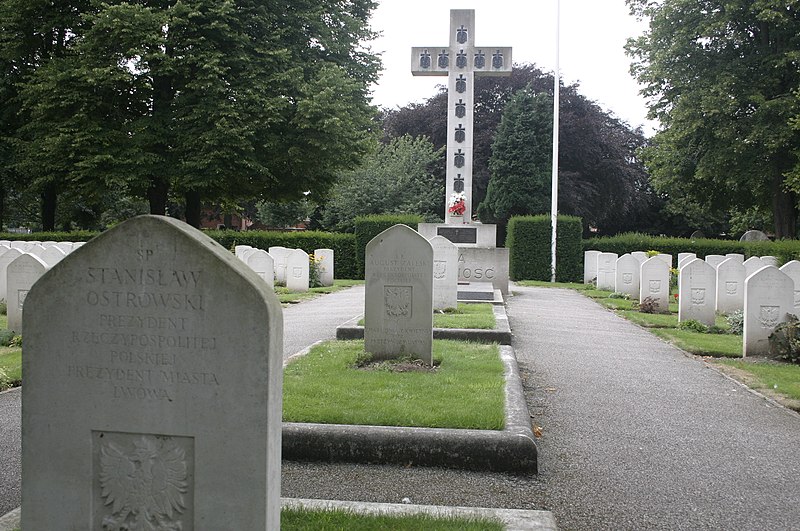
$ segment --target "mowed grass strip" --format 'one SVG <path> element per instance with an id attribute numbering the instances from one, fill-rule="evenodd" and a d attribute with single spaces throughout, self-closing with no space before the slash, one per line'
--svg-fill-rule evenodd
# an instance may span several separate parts
<path id="1" fill-rule="evenodd" d="M 363 280 L 336 279 L 333 286 L 311 288 L 306 292 L 291 292 L 286 287 L 280 286 L 275 286 L 275 291 L 280 303 L 285 304 L 298 303 L 307 300 L 315 298 L 321 295 L 331 293 L 357 285 L 365 283 Z"/>
<path id="2" fill-rule="evenodd" d="M 404 516 L 356 514 L 350 511 L 342 510 L 318 510 L 296 509 L 281 509 L 281 529 L 285 531 L 337 531 L 341 530 L 356 531 L 390 530 L 397 531 L 483 531 L 499 531 L 505 529 L 504 525 L 494 520 L 450 517 L 436 517 L 429 515 L 410 515 Z"/>
<path id="3" fill-rule="evenodd" d="M 355 363 L 364 356 L 364 340 L 330 341 L 316 346 L 306 355 L 295 360 L 284 369 L 283 406 L 283 421 L 291 422 L 500 430 L 504 428 L 504 368 L 499 356 L 499 347 L 495 344 L 486 345 L 459 341 L 437 340 L 433 341 L 433 357 L 438 366 L 434 372 L 394 372 L 384 369 L 358 369 Z"/>
<path id="4" fill-rule="evenodd" d="M 11 387 L 20 385 L 22 378 L 22 365 L 21 356 L 22 352 L 20 348 L 4 347 L 0 347 L 0 368 L 7 377 L 6 385 Z M 0 391 L 4 390 L 4 382 L 0 380 Z"/>
<path id="5" fill-rule="evenodd" d="M 793 365 L 771 361 L 718 360 L 718 364 L 731 366 L 753 375 L 758 381 L 758 385 L 752 386 L 757 389 L 770 389 L 796 400 L 800 400 L 800 365 Z"/>
<path id="6" fill-rule="evenodd" d="M 725 334 L 711 334 L 671 328 L 650 328 L 652 333 L 672 343 L 679 348 L 693 354 L 705 356 L 741 358 L 743 349 L 742 336 Z"/>
<path id="7" fill-rule="evenodd" d="M 467 304 L 463 303 L 459 303 L 456 311 L 445 311 L 444 313 L 434 312 L 433 321 L 434 327 L 441 328 L 483 329 L 494 329 L 496 325 L 492 304 L 484 303 Z"/>

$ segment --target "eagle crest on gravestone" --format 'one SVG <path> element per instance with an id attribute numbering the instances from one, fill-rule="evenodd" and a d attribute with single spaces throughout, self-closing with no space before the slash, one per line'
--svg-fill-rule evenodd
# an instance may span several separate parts
<path id="1" fill-rule="evenodd" d="M 705 288 L 692 288 L 691 293 L 691 303 L 694 305 L 705 305 Z"/>
<path id="2" fill-rule="evenodd" d="M 737 294 L 738 282 L 734 281 L 726 281 L 726 293 L 729 295 L 733 295 Z"/>
<path id="3" fill-rule="evenodd" d="M 103 529 L 111 531 L 182 531 L 183 526 L 179 516 L 186 508 L 184 496 L 188 489 L 186 459 L 184 450 L 168 439 L 158 440 L 155 436 L 145 435 L 134 441 L 132 449 L 122 449 L 111 443 L 103 444 L 100 450 L 100 486 L 105 505 L 110 507 L 111 514 L 105 516 L 102 521 Z"/>
<path id="4" fill-rule="evenodd" d="M 763 328 L 773 328 L 778 325 L 779 319 L 779 314 L 780 306 L 762 305 L 760 308 L 759 322 Z"/>
<path id="5" fill-rule="evenodd" d="M 412 308 L 412 287 L 408 286 L 385 286 L 384 299 L 386 315 L 389 317 L 404 319 L 410 319 Z"/>

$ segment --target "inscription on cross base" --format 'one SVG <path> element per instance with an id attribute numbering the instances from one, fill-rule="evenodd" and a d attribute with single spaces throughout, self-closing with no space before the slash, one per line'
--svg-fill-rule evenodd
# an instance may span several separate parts
<path id="1" fill-rule="evenodd" d="M 412 47 L 412 75 L 425 75 L 448 76 L 448 126 L 445 219 L 446 223 L 470 223 L 473 208 L 472 199 L 473 123 L 474 119 L 474 77 L 484 75 L 510 75 L 512 67 L 511 47 L 479 47 L 475 45 L 475 10 L 450 10 L 450 35 L 448 47 Z M 452 193 L 464 191 L 466 199 L 466 209 L 462 217 L 453 215 L 447 211 L 447 204 Z"/>

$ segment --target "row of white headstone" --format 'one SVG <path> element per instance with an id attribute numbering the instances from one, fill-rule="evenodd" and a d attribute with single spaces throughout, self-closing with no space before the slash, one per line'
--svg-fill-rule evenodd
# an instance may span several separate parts
<path id="1" fill-rule="evenodd" d="M 800 314 L 800 262 L 793 260 L 777 268 L 777 258 L 771 256 L 744 258 L 742 254 L 710 255 L 703 260 L 690 253 L 680 253 L 679 260 L 678 291 L 679 297 L 679 322 L 692 319 L 713 327 L 716 314 L 727 314 L 738 310 L 743 311 L 744 323 L 743 355 L 766 354 L 769 350 L 769 336 L 781 322 L 785 322 L 790 314 Z M 672 257 L 668 255 L 658 255 L 647 258 L 642 262 L 632 253 L 616 258 L 616 254 L 586 251 L 584 266 L 584 282 L 590 283 L 593 278 L 597 278 L 598 289 L 608 289 L 638 297 L 640 303 L 647 297 L 655 298 L 660 309 L 667 311 L 669 300 L 669 267 Z M 608 282 L 611 276 L 615 279 L 612 285 Z M 593 277 L 593 263 L 597 269 Z"/>
<path id="2" fill-rule="evenodd" d="M 22 308 L 28 292 L 35 282 L 49 269 L 59 262 L 75 249 L 81 246 L 85 242 L 23 241 L 16 241 L 0 240 L 0 297 L 7 305 L 8 329 L 22 334 Z"/>
<path id="3" fill-rule="evenodd" d="M 235 255 L 252 269 L 272 287 L 276 284 L 285 285 L 290 291 L 299 292 L 308 291 L 310 279 L 310 261 L 312 257 L 302 249 L 291 249 L 279 246 L 269 247 L 268 251 L 245 245 L 239 245 L 234 248 Z M 313 259 L 319 275 L 319 280 L 322 286 L 332 286 L 334 278 L 334 251 L 330 249 L 315 249 Z"/>

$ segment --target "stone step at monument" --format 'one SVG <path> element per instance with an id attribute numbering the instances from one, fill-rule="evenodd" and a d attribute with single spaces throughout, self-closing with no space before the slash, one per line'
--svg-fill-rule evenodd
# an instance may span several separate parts
<path id="1" fill-rule="evenodd" d="M 496 298 L 500 298 L 502 304 L 502 295 L 499 290 L 494 289 L 492 282 L 459 282 L 457 295 L 459 302 L 494 302 Z"/>

